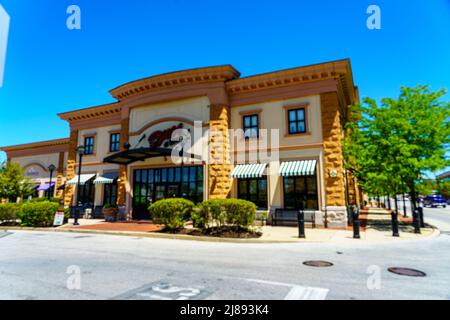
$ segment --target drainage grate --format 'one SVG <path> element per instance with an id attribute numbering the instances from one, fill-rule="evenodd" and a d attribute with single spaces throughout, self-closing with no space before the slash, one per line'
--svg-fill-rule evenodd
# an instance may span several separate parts
<path id="1" fill-rule="evenodd" d="M 391 267 L 393 268 L 388 268 L 388 271 L 395 274 L 404 276 L 415 277 L 425 277 L 426 275 L 427 274 L 423 272 L 418 270 L 407 268 Z"/>
<path id="2" fill-rule="evenodd" d="M 329 267 L 333 266 L 333 263 L 326 261 L 307 261 L 303 262 L 304 265 L 312 267 Z"/>

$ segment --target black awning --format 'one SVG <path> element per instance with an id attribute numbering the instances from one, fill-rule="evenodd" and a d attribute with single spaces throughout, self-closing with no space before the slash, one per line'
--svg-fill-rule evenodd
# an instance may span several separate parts
<path id="1" fill-rule="evenodd" d="M 173 150 L 169 148 L 139 148 L 135 149 L 128 150 L 115 154 L 104 159 L 105 164 L 106 163 L 118 164 L 123 165 L 128 165 L 132 163 L 145 160 L 149 158 L 162 157 L 166 157 L 172 155 Z M 199 158 L 191 154 L 184 153 L 184 157 Z"/>

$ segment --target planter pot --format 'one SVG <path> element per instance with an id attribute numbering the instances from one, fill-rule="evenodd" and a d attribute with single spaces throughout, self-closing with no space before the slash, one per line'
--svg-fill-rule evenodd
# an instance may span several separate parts
<path id="1" fill-rule="evenodd" d="M 102 215 L 103 213 L 106 222 L 114 222 L 117 220 L 117 216 L 118 210 L 115 208 L 103 208 L 102 211 Z"/>

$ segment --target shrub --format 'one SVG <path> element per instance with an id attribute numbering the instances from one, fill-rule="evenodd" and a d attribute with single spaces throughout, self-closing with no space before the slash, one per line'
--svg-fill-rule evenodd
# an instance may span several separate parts
<path id="1" fill-rule="evenodd" d="M 188 200 L 179 198 L 172 198 L 158 201 L 153 204 L 149 207 L 149 211 L 153 218 L 158 220 L 165 225 L 167 229 L 173 231 L 182 228 L 186 222 L 190 219 L 191 214 L 194 207 L 194 203 Z"/>
<path id="2" fill-rule="evenodd" d="M 48 227 L 53 226 L 54 216 L 60 206 L 56 203 L 52 202 L 31 202 L 23 204 L 19 214 L 19 218 L 23 226 L 36 227 Z"/>
<path id="3" fill-rule="evenodd" d="M 6 204 L 0 204 L 0 223 L 11 222 L 15 222 L 18 218 L 18 214 L 20 210 L 21 206 L 21 204 L 12 203 L 8 203 Z"/>
<path id="4" fill-rule="evenodd" d="M 256 212 L 256 205 L 249 201 L 238 199 L 213 199 L 211 200 L 207 200 L 200 204 L 198 213 L 194 217 L 198 219 L 198 221 L 194 221 L 195 224 L 201 224 L 208 228 L 214 226 L 220 227 L 229 226 L 233 226 L 246 228 L 254 224 Z"/>
<path id="5" fill-rule="evenodd" d="M 35 197 L 37 198 L 32 198 L 30 202 L 34 202 L 32 203 L 39 202 L 48 202 L 48 198 L 47 197 L 43 197 L 39 198 Z M 59 203 L 64 199 L 62 198 L 56 197 L 52 197 L 51 199 L 50 197 L 50 202 Z"/>

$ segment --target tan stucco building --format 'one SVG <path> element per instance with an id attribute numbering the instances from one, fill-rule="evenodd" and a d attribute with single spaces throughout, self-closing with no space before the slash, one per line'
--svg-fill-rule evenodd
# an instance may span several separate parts
<path id="1" fill-rule="evenodd" d="M 183 196 L 197 202 L 211 198 L 239 197 L 255 202 L 259 208 L 272 214 L 277 207 L 297 209 L 302 205 L 315 210 L 318 223 L 324 224 L 325 215 L 329 226 L 345 226 L 347 219 L 346 204 L 355 204 L 359 195 L 354 179 L 346 176 L 343 166 L 342 143 L 345 124 L 348 118 L 348 107 L 358 101 L 358 93 L 354 83 L 349 59 L 273 72 L 242 78 L 237 70 L 229 65 L 194 69 L 163 74 L 127 83 L 109 91 L 118 102 L 63 113 L 58 116 L 70 125 L 70 138 L 2 148 L 7 154 L 8 160 L 20 163 L 37 185 L 48 184 L 48 165 L 56 165 L 54 194 L 64 197 L 66 206 L 77 204 L 76 191 L 78 164 L 77 146 L 83 145 L 85 149 L 82 162 L 80 201 L 98 209 L 106 203 L 116 203 L 125 208 L 130 218 L 149 219 L 147 205 L 164 197 Z M 185 138 L 184 156 L 181 162 L 177 133 Z"/>

